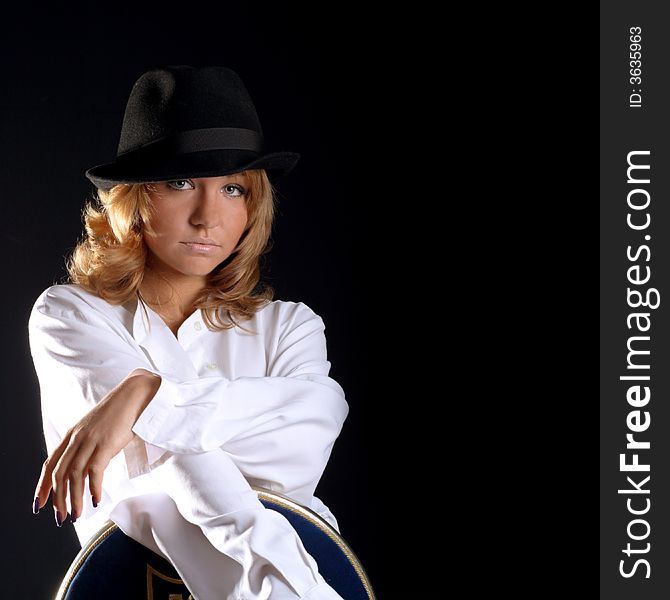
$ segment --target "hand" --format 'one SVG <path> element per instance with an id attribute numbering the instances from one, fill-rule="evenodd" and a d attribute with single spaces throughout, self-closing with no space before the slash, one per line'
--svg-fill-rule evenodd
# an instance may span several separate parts
<path id="1" fill-rule="evenodd" d="M 95 507 L 101 498 L 103 474 L 110 461 L 135 437 L 132 427 L 146 406 L 158 390 L 161 381 L 160 377 L 142 369 L 136 369 L 110 392 L 77 423 L 68 430 L 61 442 L 44 462 L 36 490 L 33 512 L 38 512 L 48 499 L 49 495 L 53 489 L 52 501 L 57 525 L 61 526 L 67 514 L 67 496 L 69 491 L 72 523 L 82 514 L 85 477 L 89 476 L 89 489 Z"/>

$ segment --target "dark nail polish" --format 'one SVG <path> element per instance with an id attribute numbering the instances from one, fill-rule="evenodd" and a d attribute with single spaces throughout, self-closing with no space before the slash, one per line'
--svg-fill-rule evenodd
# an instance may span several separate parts
<path id="1" fill-rule="evenodd" d="M 58 511 L 56 511 L 55 519 L 58 527 L 61 527 L 63 522 L 63 519 L 60 512 Z"/>
<path id="2" fill-rule="evenodd" d="M 34 501 L 32 511 L 33 509 L 33 514 L 38 514 L 40 509 L 39 504 L 39 498 L 36 497 Z"/>
<path id="3" fill-rule="evenodd" d="M 76 522 L 77 518 L 76 516 L 72 515 L 70 515 L 70 520 L 73 525 Z"/>
<path id="4" fill-rule="evenodd" d="M 94 508 L 97 508 L 98 504 L 98 501 L 95 496 L 92 496 L 92 503 Z"/>

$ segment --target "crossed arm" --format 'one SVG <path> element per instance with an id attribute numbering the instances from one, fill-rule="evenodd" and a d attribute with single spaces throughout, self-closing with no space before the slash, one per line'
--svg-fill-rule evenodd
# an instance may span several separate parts
<path id="1" fill-rule="evenodd" d="M 131 429 L 160 386 L 160 377 L 143 369 L 137 369 L 112 390 L 79 421 L 67 431 L 61 442 L 43 463 L 36 489 L 33 511 L 36 512 L 45 505 L 53 490 L 52 501 L 58 526 L 62 523 L 67 513 L 67 493 L 70 497 L 72 522 L 81 514 L 86 475 L 89 477 L 89 490 L 95 506 L 102 495 L 103 474 L 111 459 L 123 449 L 136 435 Z"/>
<path id="2" fill-rule="evenodd" d="M 35 508 L 44 507 L 51 492 L 57 521 L 65 517 L 69 493 L 72 519 L 81 515 L 86 476 L 94 502 L 101 499 L 103 475 L 111 460 L 137 436 L 148 443 L 173 453 L 199 453 L 221 447 L 249 468 L 262 470 L 261 477 L 271 478 L 281 472 L 278 489 L 308 496 L 316 485 L 349 410 L 341 387 L 329 377 L 322 320 L 305 307 L 295 310 L 268 360 L 267 376 L 229 380 L 224 377 L 179 378 L 172 372 L 162 371 L 123 337 L 125 333 L 96 312 L 95 307 L 81 306 L 60 288 L 55 298 L 36 304 L 29 323 L 31 349 L 40 381 L 50 452 L 42 468 L 35 495 Z"/>

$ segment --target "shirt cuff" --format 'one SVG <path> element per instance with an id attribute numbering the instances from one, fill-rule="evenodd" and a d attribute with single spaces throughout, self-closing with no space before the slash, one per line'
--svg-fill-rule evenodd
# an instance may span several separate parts
<path id="1" fill-rule="evenodd" d="M 157 392 L 142 412 L 132 428 L 132 431 L 149 444 L 158 439 L 160 432 L 166 423 L 174 406 L 175 391 L 174 388 L 175 384 L 169 381 L 163 376 L 161 376 L 161 382 Z"/>
<path id="2" fill-rule="evenodd" d="M 344 600 L 331 586 L 324 582 L 319 584 L 312 588 L 305 594 L 300 597 L 300 600 Z"/>
<path id="3" fill-rule="evenodd" d="M 212 425 L 220 415 L 217 411 L 217 404 L 221 402 L 221 394 L 230 380 L 218 377 L 207 377 L 185 381 L 176 381 L 161 374 L 161 383 L 155 395 L 142 412 L 131 430 L 149 444 L 174 453 L 200 453 L 221 445 L 223 441 L 207 438 L 206 432 L 217 435 L 221 433 Z"/>

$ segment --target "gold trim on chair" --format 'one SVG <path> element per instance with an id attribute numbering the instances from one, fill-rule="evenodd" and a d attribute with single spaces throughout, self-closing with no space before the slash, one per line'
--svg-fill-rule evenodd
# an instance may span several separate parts
<path id="1" fill-rule="evenodd" d="M 256 486 L 252 486 L 259 499 L 270 502 L 299 515 L 309 521 L 329 537 L 345 555 L 358 575 L 365 589 L 369 600 L 376 600 L 375 596 L 368 578 L 359 560 L 353 551 L 338 532 L 326 521 L 322 517 L 312 510 L 279 493 Z M 64 600 L 66 594 L 72 581 L 87 558 L 99 544 L 119 527 L 109 519 L 89 540 L 82 548 L 76 556 L 62 581 L 54 600 Z M 184 584 L 182 580 L 166 576 L 147 565 L 147 600 L 152 600 L 153 592 L 152 574 L 172 583 Z M 187 600 L 193 600 L 190 594 Z"/>
<path id="2" fill-rule="evenodd" d="M 284 508 L 300 515 L 312 523 L 328 536 L 340 549 L 345 555 L 353 567 L 360 579 L 370 600 L 376 600 L 375 596 L 368 578 L 359 560 L 353 551 L 338 532 L 326 521 L 322 517 L 312 510 L 298 503 L 291 499 L 276 492 L 270 491 L 260 487 L 252 486 L 257 493 L 260 500 L 265 500 L 281 506 Z"/>
<path id="3" fill-rule="evenodd" d="M 63 600 L 68 589 L 73 579 L 88 556 L 98 545 L 118 527 L 113 521 L 107 521 L 98 532 L 93 535 L 87 544 L 84 545 L 71 564 L 62 582 L 56 595 L 55 600 Z"/>

